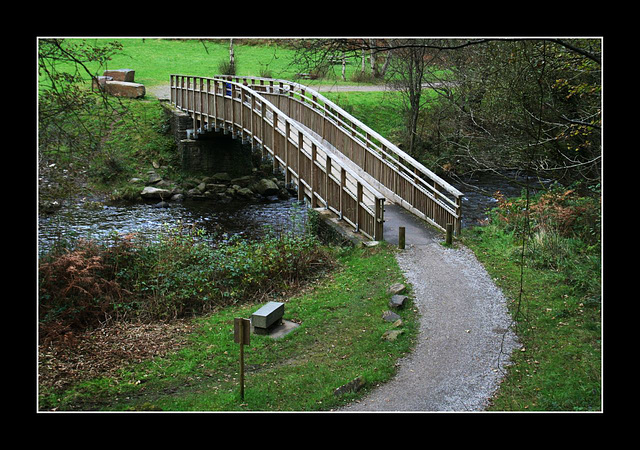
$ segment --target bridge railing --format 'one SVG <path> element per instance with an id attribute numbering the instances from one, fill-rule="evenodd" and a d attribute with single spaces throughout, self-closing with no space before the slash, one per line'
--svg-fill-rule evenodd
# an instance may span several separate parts
<path id="1" fill-rule="evenodd" d="M 453 224 L 456 235 L 460 234 L 461 229 L 462 201 L 463 193 L 451 185 L 375 131 L 311 88 L 291 81 L 256 77 L 226 76 L 225 78 L 248 86 L 276 104 L 284 113 L 308 127 L 320 135 L 386 188 L 385 192 L 396 202 L 436 226 L 444 230 L 449 222 Z"/>
<path id="2" fill-rule="evenodd" d="M 384 204 L 385 196 L 373 187 L 369 183 L 340 162 L 326 145 L 316 138 L 260 93 L 248 86 L 228 79 L 191 76 L 174 74 L 170 76 L 171 84 L 171 103 L 192 117 L 195 134 L 221 130 L 261 148 L 272 156 L 274 169 L 284 168 L 286 183 L 295 182 L 298 188 L 298 197 L 301 201 L 306 197 L 314 208 L 322 205 L 331 210 L 361 233 L 373 240 L 383 240 Z"/>

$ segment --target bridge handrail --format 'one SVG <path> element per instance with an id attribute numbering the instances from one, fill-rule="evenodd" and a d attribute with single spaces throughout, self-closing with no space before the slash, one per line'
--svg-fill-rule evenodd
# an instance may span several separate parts
<path id="1" fill-rule="evenodd" d="M 171 88 L 197 92 L 203 92 L 195 89 L 196 84 L 195 80 L 208 80 L 219 83 L 230 83 L 261 102 L 261 108 L 267 106 L 276 115 L 287 123 L 301 134 L 309 141 L 318 148 L 322 149 L 326 154 L 331 155 L 331 151 L 326 149 L 324 144 L 268 100 L 261 96 L 257 91 L 242 83 L 232 81 L 227 77 L 223 78 L 215 77 L 205 77 L 189 75 L 175 74 L 171 74 Z M 347 167 L 343 166 L 338 159 L 332 159 L 332 163 L 346 171 L 351 177 L 371 194 L 376 202 L 384 202 L 385 196 L 364 179 Z M 194 80 L 193 86 L 189 87 L 174 86 L 172 82 L 180 77 Z M 374 220 L 382 219 L 382 217 L 378 217 L 375 210 L 373 210 L 363 202 L 358 205 L 367 210 L 369 214 L 373 216 Z M 358 195 L 345 188 L 345 193 L 349 195 L 354 200 L 358 201 Z M 368 236 L 376 240 L 382 237 L 373 235 Z M 298 149 L 306 155 L 311 156 L 302 148 Z M 195 106 L 193 112 L 201 115 L 203 111 L 195 112 Z M 215 91 L 206 93 L 217 95 Z M 348 221 L 358 228 L 358 224 Z M 223 86 L 223 97 L 226 89 Z M 275 160 L 275 149 L 272 149 Z M 304 183 L 308 186 L 308 182 L 301 180 Z M 317 164 L 318 163 L 312 160 L 313 164 Z M 384 214 L 382 209 L 379 214 Z M 238 100 L 236 97 L 231 100 Z M 285 138 L 289 139 L 289 135 Z"/>
<path id="2" fill-rule="evenodd" d="M 389 150 L 399 158 L 397 164 L 406 170 L 412 172 L 410 169 L 417 170 L 430 178 L 446 191 L 456 197 L 462 197 L 464 194 L 448 183 L 429 169 L 375 131 L 350 114 L 330 100 L 315 90 L 305 85 L 287 80 L 247 76 L 226 76 L 232 79 L 243 80 L 277 82 L 285 86 L 289 86 L 294 88 L 294 90 L 289 89 L 289 94 L 297 94 L 302 97 L 307 92 L 324 103 L 364 131 L 370 136 L 375 138 Z M 361 136 L 368 143 L 378 151 L 389 156 L 393 156 L 386 152 L 379 146 L 362 134 L 335 115 L 328 111 L 327 112 L 335 117 L 348 128 Z M 321 107 L 325 106 L 312 99 L 307 98 L 304 100 Z M 400 159 L 411 164 L 411 168 L 407 167 L 400 162 Z M 295 92 L 296 87 L 301 92 Z M 266 86 L 262 84 L 260 86 Z"/>
<path id="3" fill-rule="evenodd" d="M 421 216 L 426 220 L 444 230 L 446 223 L 453 221 L 456 236 L 461 232 L 462 201 L 463 193 L 458 190 L 382 136 L 313 89 L 299 83 L 286 80 L 245 76 L 220 76 L 229 80 L 235 80 L 244 84 L 259 92 L 263 92 L 267 95 L 280 95 L 314 110 L 325 120 L 363 149 L 365 160 L 362 164 L 366 166 L 366 154 L 371 155 L 378 163 L 390 168 L 398 177 L 413 187 L 446 213 L 445 217 L 427 205 L 416 203 L 417 198 L 403 188 L 397 192 L 398 187 L 385 186 L 390 189 L 404 207 Z M 377 179 L 375 175 L 362 166 L 361 167 L 370 175 Z"/>

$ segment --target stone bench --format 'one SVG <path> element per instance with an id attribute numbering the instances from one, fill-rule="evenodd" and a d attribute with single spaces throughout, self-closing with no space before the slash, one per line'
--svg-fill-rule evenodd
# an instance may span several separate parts
<path id="1" fill-rule="evenodd" d="M 103 72 L 103 76 L 107 76 L 111 77 L 115 81 L 130 82 L 134 82 L 135 74 L 135 70 L 129 69 L 119 69 L 115 70 L 107 70 Z"/>
<path id="2" fill-rule="evenodd" d="M 130 82 L 118 81 L 112 80 L 114 81 L 107 80 L 104 84 L 104 88 L 108 94 L 119 97 L 134 98 L 140 98 L 145 96 L 146 90 L 144 84 Z"/>
<path id="3" fill-rule="evenodd" d="M 284 303 L 278 302 L 269 302 L 251 315 L 251 323 L 254 328 L 254 334 L 268 334 L 272 329 L 281 324 L 284 313 Z"/>

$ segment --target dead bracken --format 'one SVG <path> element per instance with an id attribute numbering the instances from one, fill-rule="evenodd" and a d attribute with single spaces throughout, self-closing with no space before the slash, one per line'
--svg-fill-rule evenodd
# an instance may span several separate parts
<path id="1" fill-rule="evenodd" d="M 193 326 L 185 320 L 178 320 L 167 323 L 135 323 L 117 322 L 110 326 L 77 333 L 68 333 L 63 338 L 39 346 L 39 386 L 60 389 L 79 382 L 98 377 L 116 375 L 117 371 L 129 364 L 142 362 L 180 349 L 186 342 L 186 336 L 193 330 Z"/>

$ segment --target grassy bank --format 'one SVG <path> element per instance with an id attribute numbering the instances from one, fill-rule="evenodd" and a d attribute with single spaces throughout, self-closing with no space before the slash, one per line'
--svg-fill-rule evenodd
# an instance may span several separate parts
<path id="1" fill-rule="evenodd" d="M 602 378 L 601 273 L 599 197 L 581 197 L 571 190 L 557 189 L 531 199 L 529 221 L 523 211 L 526 204 L 525 198 L 502 199 L 489 225 L 468 230 L 464 235 L 464 242 L 472 249 L 507 297 L 517 333 L 524 347 L 513 355 L 514 361 L 490 409 L 498 411 L 601 411 Z M 522 244 L 523 232 L 526 238 L 524 250 Z"/>
<path id="2" fill-rule="evenodd" d="M 229 39 L 202 40 L 198 39 L 157 39 L 119 38 L 117 39 L 84 39 L 88 44 L 101 46 L 114 41 L 122 44 L 122 50 L 109 61 L 107 69 L 129 68 L 135 70 L 135 81 L 149 87 L 169 83 L 170 74 L 209 76 L 222 73 L 222 66 L 229 61 Z M 260 76 L 293 80 L 298 79 L 297 73 L 304 71 L 293 64 L 295 52 L 289 39 L 234 39 L 234 54 L 236 66 L 236 76 Z M 349 60 L 346 68 L 346 81 L 341 80 L 341 65 L 337 64 L 325 74 L 325 78 L 306 82 L 314 84 L 325 82 L 341 84 L 354 84 L 351 80 L 360 70 L 360 61 Z M 101 76 L 103 68 L 88 63 L 87 68 Z M 81 43 L 83 39 L 68 39 L 73 43 Z"/>
<path id="3" fill-rule="evenodd" d="M 61 390 L 45 388 L 40 391 L 40 404 L 42 409 L 78 410 L 253 411 L 303 411 L 326 410 L 337 407 L 354 398 L 354 392 L 335 396 L 333 391 L 360 376 L 365 382 L 364 392 L 394 375 L 396 359 L 410 350 L 416 331 L 416 312 L 409 307 L 399 312 L 404 322 L 400 328 L 405 331 L 394 341 L 382 340 L 382 334 L 394 326 L 380 317 L 388 307 L 387 288 L 394 282 L 403 281 L 392 250 L 383 245 L 373 249 L 360 248 L 338 251 L 336 257 L 337 270 L 309 285 L 300 294 L 278 299 L 285 302 L 285 319 L 298 323 L 299 327 L 283 338 L 275 340 L 267 336 L 251 335 L 251 345 L 245 349 L 246 379 L 245 402 L 239 398 L 239 346 L 233 343 L 233 317 L 249 317 L 260 305 L 255 303 L 231 304 L 215 313 L 194 320 L 180 350 L 137 363 L 125 365 L 113 375 L 85 380 Z"/>

